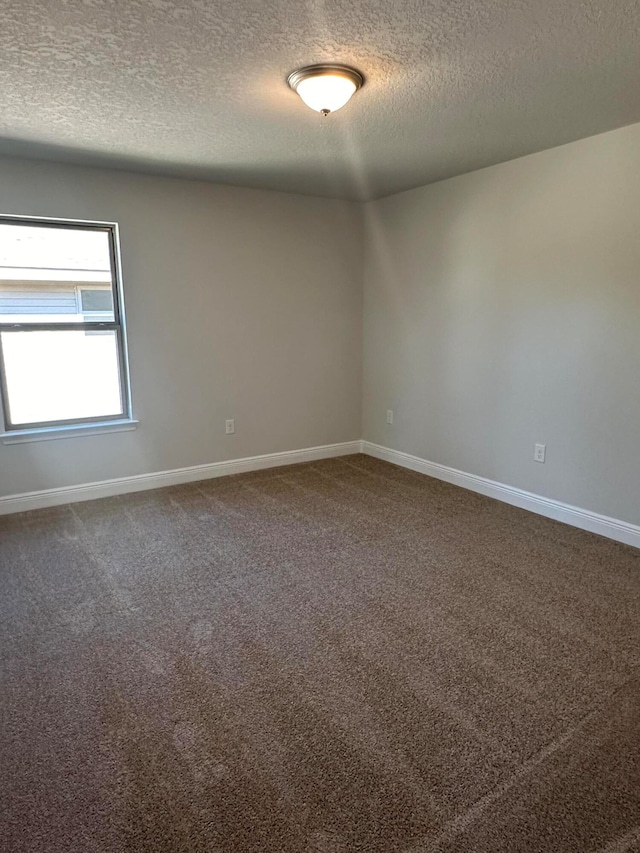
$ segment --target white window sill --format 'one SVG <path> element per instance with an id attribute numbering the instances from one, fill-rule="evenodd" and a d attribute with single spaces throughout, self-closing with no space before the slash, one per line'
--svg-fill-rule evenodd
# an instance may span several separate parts
<path id="1" fill-rule="evenodd" d="M 123 420 L 98 422 L 65 426 L 44 427 L 34 429 L 16 430 L 0 433 L 0 439 L 4 445 L 77 437 L 135 430 L 140 422 L 133 419 L 121 419 Z"/>

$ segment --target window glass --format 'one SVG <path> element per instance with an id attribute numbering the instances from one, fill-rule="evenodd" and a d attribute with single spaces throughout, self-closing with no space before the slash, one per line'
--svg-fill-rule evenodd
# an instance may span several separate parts
<path id="1" fill-rule="evenodd" d="M 5 375 L 12 423 L 17 426 L 28 424 L 72 419 L 101 418 L 122 414 L 119 380 L 117 341 L 115 330 L 95 334 L 79 331 L 36 331 L 25 333 L 9 331 L 1 333 Z"/>
<path id="2" fill-rule="evenodd" d="M 75 226 L 42 221 L 0 218 L 0 386 L 6 430 L 33 428 L 118 419 L 131 416 L 126 371 L 125 340 L 115 259 L 117 251 L 115 227 L 88 223 Z"/>
<path id="3" fill-rule="evenodd" d="M 80 289 L 81 307 L 83 313 L 92 312 L 98 312 L 113 315 L 113 299 L 110 287 L 103 289 Z"/>
<path id="4" fill-rule="evenodd" d="M 100 316 L 99 321 L 114 320 L 113 285 L 111 262 L 110 231 L 104 230 L 15 224 L 0 222 L 0 323 L 33 322 L 85 322 L 92 319 L 83 317 L 84 311 L 101 311 L 109 316 Z M 106 306 L 102 308 L 84 308 L 85 298 Z M 83 289 L 82 284 L 91 286 Z"/>

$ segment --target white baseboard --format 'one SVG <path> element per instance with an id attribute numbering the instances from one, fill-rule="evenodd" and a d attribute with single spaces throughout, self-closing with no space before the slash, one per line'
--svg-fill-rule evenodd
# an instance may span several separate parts
<path id="1" fill-rule="evenodd" d="M 368 442 L 361 441 L 361 451 L 366 454 L 430 476 L 538 514 L 606 537 L 640 549 L 640 526 L 622 521 L 538 495 L 479 476 L 463 472 L 453 468 L 428 461 L 418 457 Z"/>
<path id="2" fill-rule="evenodd" d="M 119 478 L 79 485 L 8 496 L 0 498 L 0 515 L 19 512 L 175 485 L 233 474 L 342 456 L 361 452 L 539 514 L 635 547 L 640 549 L 640 526 L 609 517 L 446 466 L 366 441 L 352 441 L 342 443 L 277 453 L 268 454 L 147 474 Z"/>
<path id="3" fill-rule="evenodd" d="M 360 453 L 361 441 L 353 441 L 291 451 L 267 454 L 222 462 L 200 465 L 167 471 L 118 478 L 74 486 L 51 489 L 9 496 L 0 498 L 0 515 L 13 513 L 147 490 L 245 472 Z"/>

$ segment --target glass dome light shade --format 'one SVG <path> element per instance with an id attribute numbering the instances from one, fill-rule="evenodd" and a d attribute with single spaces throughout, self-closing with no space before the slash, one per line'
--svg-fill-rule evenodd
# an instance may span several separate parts
<path id="1" fill-rule="evenodd" d="M 344 106 L 350 99 L 356 90 L 356 85 L 352 80 L 333 74 L 324 74 L 316 77 L 310 77 L 300 82 L 297 88 L 297 92 L 305 104 L 317 112 L 327 111 L 334 112 Z"/>
<path id="2" fill-rule="evenodd" d="M 363 82 L 362 75 L 354 69 L 343 66 L 311 66 L 292 73 L 288 79 L 289 84 L 293 90 L 297 92 L 305 104 L 315 111 L 325 114 L 336 111 L 345 105 Z"/>

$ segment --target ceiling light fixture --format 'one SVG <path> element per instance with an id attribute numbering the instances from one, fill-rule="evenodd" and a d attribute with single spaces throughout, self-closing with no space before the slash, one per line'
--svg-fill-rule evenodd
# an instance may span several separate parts
<path id="1" fill-rule="evenodd" d="M 287 81 L 289 85 L 301 98 L 306 105 L 325 116 L 343 107 L 364 83 L 363 75 L 355 69 L 343 65 L 325 64 L 304 67 L 293 72 L 288 76 Z"/>

